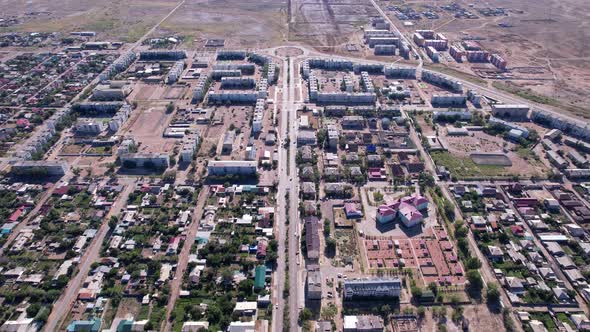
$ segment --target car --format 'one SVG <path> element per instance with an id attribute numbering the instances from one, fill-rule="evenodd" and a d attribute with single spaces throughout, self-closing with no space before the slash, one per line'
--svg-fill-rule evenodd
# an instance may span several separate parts
<path id="1" fill-rule="evenodd" d="M 275 304 L 275 309 L 278 309 L 279 305 L 277 304 Z"/>
<path id="2" fill-rule="evenodd" d="M 337 276 L 338 278 L 342 278 L 342 274 L 340 273 L 338 273 Z"/>

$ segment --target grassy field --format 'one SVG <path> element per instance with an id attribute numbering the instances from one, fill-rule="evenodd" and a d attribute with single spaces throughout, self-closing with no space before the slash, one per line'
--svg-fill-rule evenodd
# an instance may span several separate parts
<path id="1" fill-rule="evenodd" d="M 493 82 L 492 85 L 497 89 L 505 91 L 536 103 L 547 105 L 562 109 L 572 114 L 586 118 L 590 118 L 590 109 L 585 107 L 581 107 L 565 103 L 553 98 L 543 95 L 539 94 L 535 92 L 530 89 L 520 87 L 512 83 L 508 82 Z"/>
<path id="2" fill-rule="evenodd" d="M 423 66 L 427 69 L 431 70 L 456 77 L 460 78 L 475 84 L 484 85 L 487 83 L 486 80 L 483 79 L 474 75 L 470 74 L 457 70 L 444 66 L 440 64 L 426 64 Z"/>
<path id="3" fill-rule="evenodd" d="M 505 167 L 488 165 L 476 165 L 470 158 L 455 156 L 448 152 L 436 151 L 430 153 L 437 166 L 445 166 L 451 175 L 459 179 L 478 177 L 509 177 L 513 175 L 507 172 Z"/>

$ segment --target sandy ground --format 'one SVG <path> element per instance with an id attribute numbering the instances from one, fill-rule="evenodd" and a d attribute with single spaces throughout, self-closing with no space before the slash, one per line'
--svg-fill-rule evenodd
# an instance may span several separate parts
<path id="1" fill-rule="evenodd" d="M 3 15 L 15 15 L 22 19 L 25 23 L 6 29 L 20 31 L 53 31 L 66 33 L 72 31 L 88 30 L 97 32 L 99 37 L 117 39 L 125 41 L 135 41 L 145 33 L 163 17 L 179 2 L 175 0 L 159 0 L 155 1 L 137 0 L 116 0 L 112 1 L 72 0 L 53 1 L 45 0 L 26 1 L 16 0 L 0 0 L 0 7 Z"/>
<path id="2" fill-rule="evenodd" d="M 440 11 L 441 18 L 434 20 L 424 19 L 414 22 L 414 26 L 402 29 L 409 35 L 417 29 L 434 29 L 445 34 L 451 43 L 460 42 L 462 38 L 476 38 L 485 50 L 502 55 L 508 62 L 508 66 L 515 77 L 523 77 L 528 79 L 510 80 L 521 89 L 530 89 L 535 92 L 575 107 L 571 112 L 590 116 L 590 110 L 587 106 L 590 83 L 586 78 L 589 74 L 590 57 L 588 23 L 587 14 L 590 9 L 590 2 L 582 0 L 541 0 L 532 2 L 527 0 L 493 0 L 482 3 L 476 3 L 474 8 L 468 7 L 473 1 L 461 0 L 456 2 L 480 17 L 476 19 L 458 19 L 446 11 Z M 508 10 L 508 16 L 486 17 L 479 14 L 475 9 L 483 7 L 502 7 Z M 418 11 L 425 10 L 425 6 L 433 3 L 425 1 L 380 1 L 382 6 L 406 4 Z M 452 60 L 443 64 L 473 74 L 473 67 L 482 67 L 481 64 L 457 63 Z M 512 26 L 507 28 L 499 26 L 500 22 Z M 448 1 L 434 4 L 440 6 L 452 2 Z M 394 22 L 401 22 L 391 14 Z M 527 67 L 527 69 L 514 69 L 520 67 Z"/>

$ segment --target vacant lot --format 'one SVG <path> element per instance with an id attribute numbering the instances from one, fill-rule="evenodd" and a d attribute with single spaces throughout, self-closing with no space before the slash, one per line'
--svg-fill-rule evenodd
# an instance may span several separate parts
<path id="1" fill-rule="evenodd" d="M 375 17 L 379 15 L 369 0 L 312 0 L 310 1 L 296 0 L 292 2 L 292 12 L 289 36 L 290 40 L 300 41 L 325 51 L 337 51 L 336 47 L 341 46 L 349 41 L 356 32 L 360 31 L 360 28 L 369 21 L 371 17 Z"/>
<path id="2" fill-rule="evenodd" d="M 148 107 L 140 106 L 133 114 L 128 122 L 128 129 L 127 134 L 131 134 L 140 145 L 140 152 L 156 152 L 169 153 L 173 148 L 177 140 L 161 137 L 171 118 L 171 114 L 166 114 L 165 109 L 165 104 L 160 105 L 152 105 Z"/>
<path id="3" fill-rule="evenodd" d="M 431 155 L 437 166 L 444 166 L 450 171 L 451 175 L 459 179 L 480 178 L 489 178 L 494 177 L 503 178 L 515 176 L 527 177 L 536 176 L 543 176 L 543 167 L 539 162 L 538 167 L 532 167 L 521 158 L 522 160 L 510 167 L 495 166 L 487 165 L 478 165 L 472 161 L 471 157 L 458 155 L 443 151 L 433 151 Z"/>
<path id="4" fill-rule="evenodd" d="M 397 1 L 380 1 L 381 6 L 404 4 L 420 10 L 421 5 L 431 4 L 438 8 L 442 18 L 435 20 L 423 19 L 419 21 L 414 21 L 415 25 L 404 29 L 408 35 L 419 29 L 434 29 L 445 34 L 451 43 L 458 43 L 467 38 L 475 39 L 488 51 L 502 55 L 516 78 L 524 72 L 537 71 L 539 75 L 523 75 L 534 79 L 526 80 L 512 80 L 505 84 L 498 82 L 498 87 L 527 99 L 565 110 L 579 116 L 590 117 L 590 108 L 588 107 L 590 83 L 586 78 L 590 75 L 590 50 L 587 46 L 590 42 L 590 33 L 587 27 L 588 21 L 587 14 L 590 10 L 590 2 L 583 0 L 492 0 L 484 2 L 475 2 L 466 0 L 435 2 Z M 476 19 L 459 19 L 437 7 L 455 2 L 480 17 Z M 472 68 L 482 64 L 458 63 L 451 61 L 437 66 L 448 66 L 450 72 L 456 70 L 473 74 Z M 507 16 L 486 17 L 478 13 L 476 8 L 506 8 Z M 475 4 L 473 9 L 469 4 Z"/>
<path id="5" fill-rule="evenodd" d="M 286 37 L 286 18 L 287 2 L 282 0 L 277 1 L 269 0 L 256 0 L 250 1 L 228 0 L 211 1 L 195 0 L 187 0 L 171 17 L 162 24 L 155 34 L 160 35 L 178 34 L 186 37 L 186 46 L 203 47 L 206 39 L 214 39 L 218 38 L 225 39 L 225 47 L 257 48 L 277 45 L 283 42 Z"/>
<path id="6" fill-rule="evenodd" d="M 99 38 L 128 41 L 136 41 L 175 7 L 178 1 L 174 0 L 158 0 L 154 1 L 140 0 L 115 0 L 111 1 L 101 0 L 62 0 L 58 1 L 42 0 L 29 1 L 13 0 L 0 0 L 0 7 L 3 15 L 16 15 L 22 18 L 24 23 L 10 28 L 11 30 L 32 32 L 37 31 L 51 31 L 67 33 L 73 31 L 88 30 L 98 32 Z M 43 14 L 33 15 L 24 15 L 30 12 L 37 12 Z"/>

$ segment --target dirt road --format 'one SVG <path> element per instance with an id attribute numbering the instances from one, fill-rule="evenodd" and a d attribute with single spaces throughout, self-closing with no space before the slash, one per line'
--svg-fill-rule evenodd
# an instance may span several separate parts
<path id="1" fill-rule="evenodd" d="M 171 292 L 167 306 L 165 323 L 165 327 L 164 331 L 171 331 L 172 327 L 170 320 L 170 315 L 174 308 L 176 300 L 177 300 L 181 289 L 183 277 L 187 267 L 189 255 L 191 254 L 191 248 L 195 242 L 200 222 L 209 193 L 209 187 L 205 186 L 201 190 L 198 195 L 196 207 L 192 212 L 192 221 L 189 227 L 183 247 L 180 254 L 179 254 L 177 266 L 174 278 L 170 284 L 170 288 Z"/>
<path id="2" fill-rule="evenodd" d="M 104 219 L 99 230 L 86 250 L 78 265 L 78 272 L 70 281 L 59 299 L 55 303 L 43 331 L 58 331 L 62 321 L 67 315 L 76 299 L 78 292 L 83 280 L 87 277 L 92 263 L 98 260 L 101 246 L 109 229 L 108 222 L 111 217 L 119 214 L 122 209 L 126 206 L 128 197 L 135 187 L 135 180 L 127 179 L 119 181 L 125 181 L 125 188 L 119 196 Z"/>

